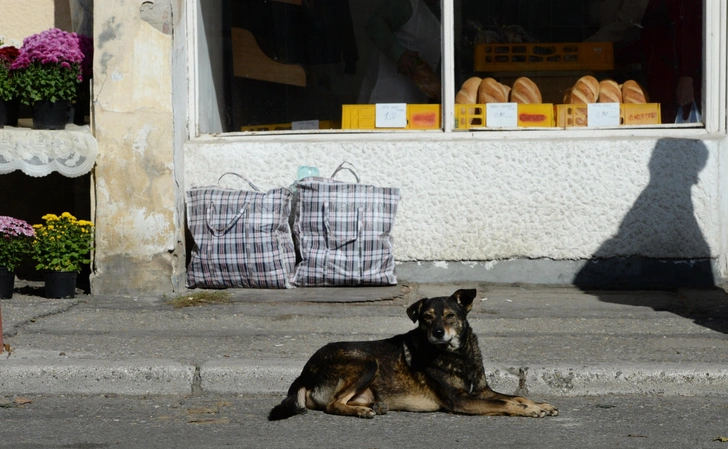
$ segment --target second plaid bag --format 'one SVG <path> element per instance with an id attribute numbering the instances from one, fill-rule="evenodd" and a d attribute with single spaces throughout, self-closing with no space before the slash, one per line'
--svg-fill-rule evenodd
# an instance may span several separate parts
<path id="1" fill-rule="evenodd" d="M 392 285 L 397 284 L 391 232 L 394 222 L 400 195 L 399 189 L 377 187 L 370 185 L 346 183 L 326 178 L 303 178 L 297 184 L 296 211 L 293 228 L 301 258 L 296 268 L 294 283 L 299 286 Z"/>

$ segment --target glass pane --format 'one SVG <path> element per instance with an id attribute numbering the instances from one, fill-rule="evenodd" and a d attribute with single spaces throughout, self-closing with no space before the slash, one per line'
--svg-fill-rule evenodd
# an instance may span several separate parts
<path id="1" fill-rule="evenodd" d="M 357 106 L 344 109 L 344 105 L 372 105 L 376 103 L 404 103 L 431 106 L 407 111 L 407 128 L 440 129 L 439 103 L 440 93 L 440 0 L 226 0 L 219 2 L 200 0 L 198 26 L 200 131 L 204 133 L 241 131 L 306 129 L 375 128 L 374 109 Z"/>
<path id="2" fill-rule="evenodd" d="M 703 1 L 683 0 L 464 0 L 456 7 L 455 28 L 456 93 L 461 91 L 460 102 L 475 100 L 477 104 L 495 101 L 535 102 L 557 105 L 620 101 L 621 124 L 675 124 L 678 107 L 684 104 L 682 121 L 699 121 L 695 114 L 690 114 L 693 100 L 701 110 L 702 69 Z M 583 121 L 576 123 L 578 112 L 586 109 L 553 107 L 555 124 L 560 125 L 559 120 L 571 120 L 565 126 L 586 125 Z M 535 84 L 541 98 L 529 91 L 529 81 L 515 82 L 523 76 Z M 606 83 L 593 85 L 592 79 L 582 77 L 592 77 L 597 81 L 613 80 L 616 84 Z M 503 93 L 497 96 L 495 81 L 501 86 Z M 642 101 L 653 106 L 628 106 Z M 477 89 L 482 85 L 483 95 L 478 99 Z M 491 80 L 479 83 L 473 77 Z M 640 89 L 645 98 L 639 96 Z"/>

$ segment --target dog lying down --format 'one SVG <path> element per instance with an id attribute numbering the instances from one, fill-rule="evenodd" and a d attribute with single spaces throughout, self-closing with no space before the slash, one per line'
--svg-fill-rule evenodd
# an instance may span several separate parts
<path id="1" fill-rule="evenodd" d="M 291 385 L 286 398 L 271 410 L 268 420 L 282 420 L 311 409 L 333 414 L 371 418 L 390 410 L 420 412 L 442 411 L 451 413 L 473 415 L 497 415 L 539 417 L 558 415 L 558 409 L 547 403 L 538 403 L 522 397 L 497 393 L 488 386 L 477 339 L 466 318 L 476 295 L 476 289 L 461 289 L 449 297 L 424 298 L 408 307 L 407 314 L 419 326 L 407 333 L 383 340 L 375 341 L 330 343 L 318 350 L 305 365 L 301 374 Z"/>

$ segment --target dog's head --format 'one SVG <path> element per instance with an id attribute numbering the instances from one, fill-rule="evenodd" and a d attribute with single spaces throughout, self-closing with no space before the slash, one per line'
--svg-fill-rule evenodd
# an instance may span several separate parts
<path id="1" fill-rule="evenodd" d="M 414 323 L 419 322 L 419 328 L 426 334 L 428 341 L 432 344 L 440 346 L 448 350 L 457 350 L 461 344 L 461 335 L 467 327 L 466 317 L 471 308 L 477 293 L 475 289 L 460 289 L 448 297 L 423 298 L 407 308 L 407 313 Z"/>

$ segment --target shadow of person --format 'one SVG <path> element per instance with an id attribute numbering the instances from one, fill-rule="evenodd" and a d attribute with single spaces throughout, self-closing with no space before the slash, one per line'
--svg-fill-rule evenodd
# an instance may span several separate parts
<path id="1" fill-rule="evenodd" d="M 707 164 L 709 153 L 703 142 L 697 140 L 677 139 L 660 139 L 656 144 L 649 163 L 650 180 L 622 221 L 616 234 L 603 243 L 575 276 L 574 284 L 584 291 L 597 295 L 601 301 L 652 307 L 656 311 L 667 311 L 693 319 L 696 323 L 724 333 L 728 333 L 728 298 L 723 290 L 716 287 L 710 248 L 695 217 L 692 199 L 692 187 L 698 183 L 698 175 Z M 674 295 L 625 295 L 614 292 L 621 289 L 638 289 L 681 290 Z"/>

